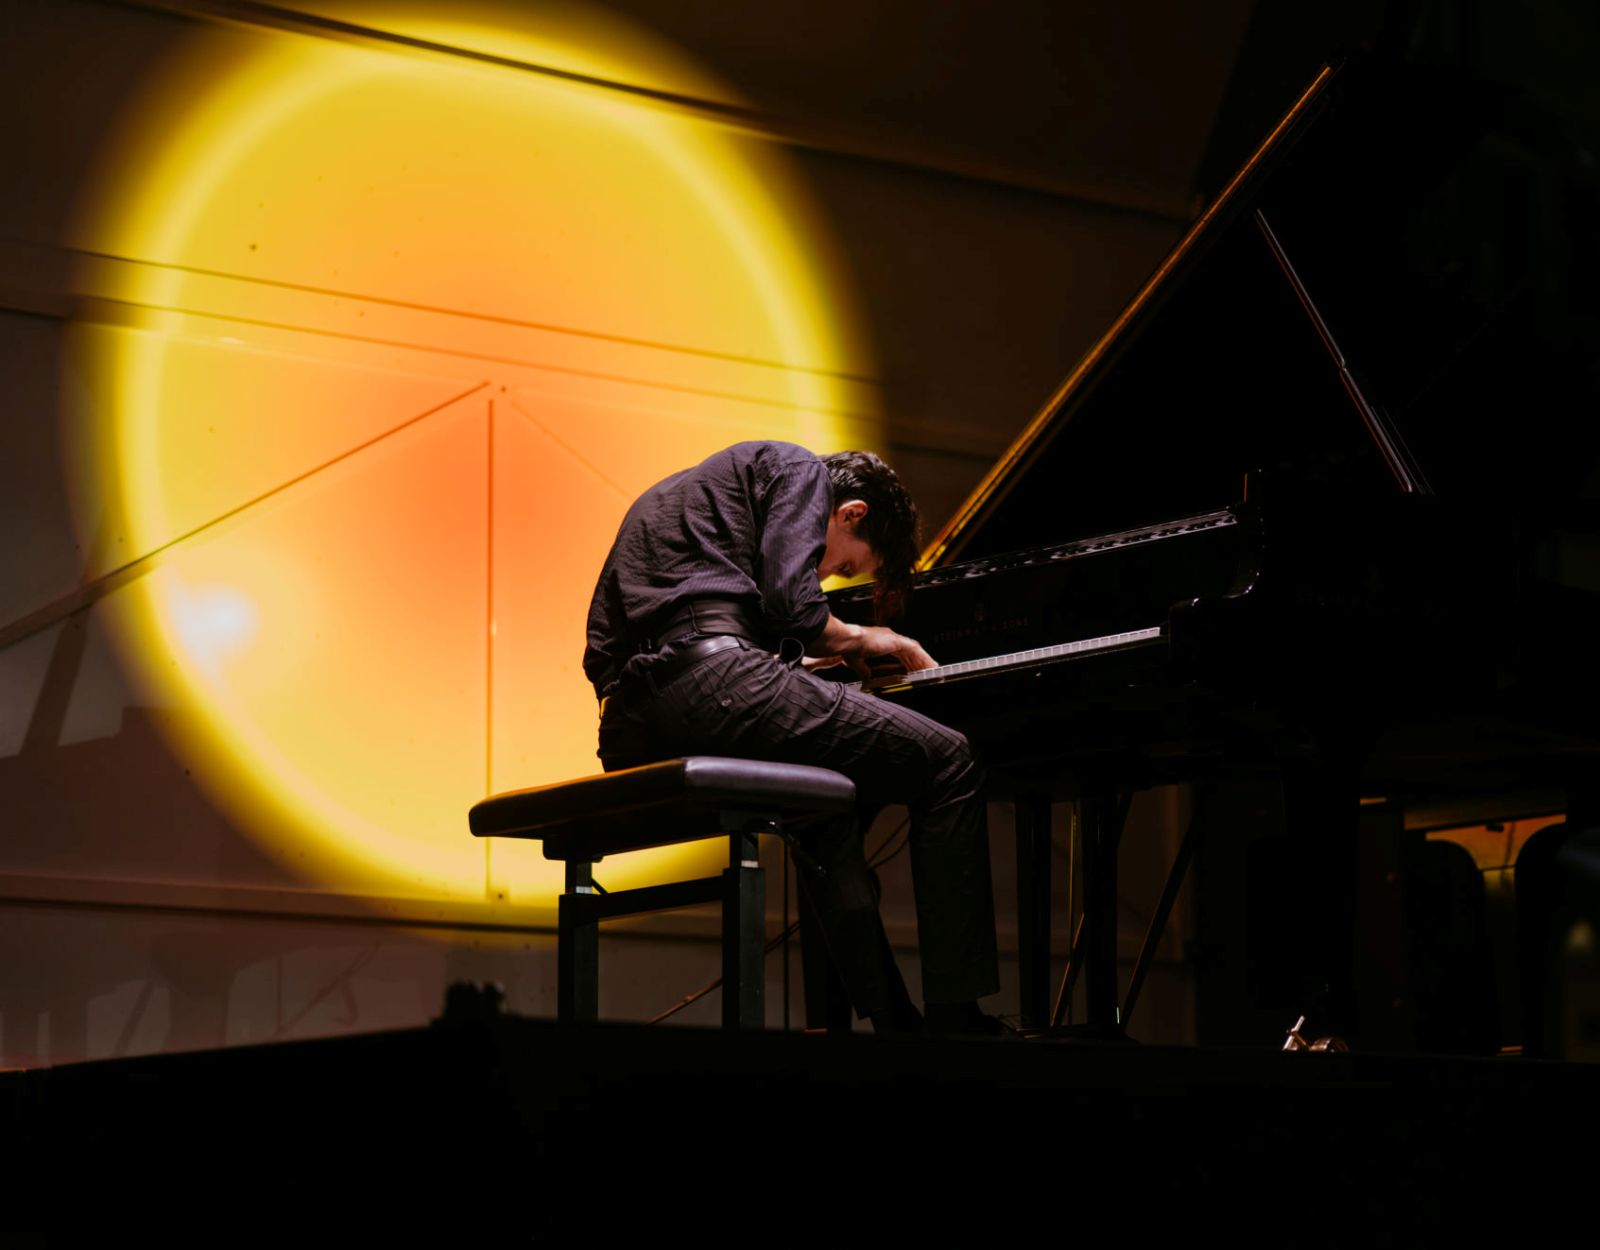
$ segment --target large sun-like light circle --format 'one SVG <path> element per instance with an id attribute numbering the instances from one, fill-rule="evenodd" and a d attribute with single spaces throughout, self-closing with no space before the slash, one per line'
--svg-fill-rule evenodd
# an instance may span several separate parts
<path id="1" fill-rule="evenodd" d="M 125 134 L 79 239 L 121 311 L 77 327 L 82 358 L 103 391 L 83 517 L 109 568 L 136 573 L 104 605 L 148 700 L 163 708 L 193 773 L 241 827 L 315 884 L 356 893 L 535 902 L 558 882 L 536 855 L 485 847 L 465 836 L 464 810 L 482 794 L 593 772 L 593 698 L 577 666 L 588 590 L 626 503 L 650 482 L 738 438 L 781 437 L 824 448 L 872 441 L 874 425 L 846 315 L 803 193 L 770 149 L 714 121 L 509 67 L 291 36 L 212 32 L 205 47 L 169 68 L 162 88 Z M 424 35 L 525 60 L 552 48 L 460 22 Z M 662 74 L 589 56 L 584 72 Z"/>

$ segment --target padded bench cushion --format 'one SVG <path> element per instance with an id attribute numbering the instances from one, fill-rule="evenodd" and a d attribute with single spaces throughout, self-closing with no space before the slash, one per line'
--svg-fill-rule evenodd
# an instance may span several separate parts
<path id="1" fill-rule="evenodd" d="M 691 756 L 551 785 L 492 796 L 471 807 L 468 825 L 475 836 L 519 837 L 542 840 L 546 859 L 580 860 L 710 837 L 724 832 L 720 815 L 731 810 L 784 819 L 799 815 L 846 812 L 854 807 L 856 789 L 848 777 L 821 767 L 709 756 Z"/>

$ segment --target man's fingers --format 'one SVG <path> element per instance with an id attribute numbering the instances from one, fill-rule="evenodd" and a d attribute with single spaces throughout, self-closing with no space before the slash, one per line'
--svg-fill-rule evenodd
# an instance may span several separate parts
<path id="1" fill-rule="evenodd" d="M 882 627 L 870 627 L 865 633 L 859 651 L 847 657 L 852 667 L 862 674 L 884 675 L 885 671 L 902 670 L 908 672 L 934 667 L 936 663 L 917 641 Z"/>

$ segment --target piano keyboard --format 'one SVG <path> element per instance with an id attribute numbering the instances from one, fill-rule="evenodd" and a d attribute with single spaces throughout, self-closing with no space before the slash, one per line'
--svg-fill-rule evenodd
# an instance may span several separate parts
<path id="1" fill-rule="evenodd" d="M 851 686 L 874 693 L 886 693 L 923 685 L 931 685 L 969 676 L 1007 671 L 1119 650 L 1161 640 L 1163 632 L 1161 627 L 1155 626 L 1093 638 L 1076 640 L 1033 649 L 938 666 L 913 672 L 869 679 Z"/>

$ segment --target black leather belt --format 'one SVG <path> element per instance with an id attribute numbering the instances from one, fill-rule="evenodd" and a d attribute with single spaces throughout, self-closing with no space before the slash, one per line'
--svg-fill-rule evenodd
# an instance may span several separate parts
<path id="1" fill-rule="evenodd" d="M 757 636 L 747 605 L 740 601 L 706 596 L 701 596 L 682 601 L 670 617 L 658 624 L 651 636 L 641 641 L 639 651 L 655 651 L 668 644 L 684 639 L 729 635 L 753 641 Z"/>
<path id="2" fill-rule="evenodd" d="M 625 665 L 612 694 L 624 694 L 628 683 L 643 684 L 657 694 L 684 672 L 712 654 L 734 648 L 759 648 L 745 602 L 702 595 L 680 603 L 675 611 L 648 634 L 635 641 L 639 653 Z M 604 716 L 607 699 L 603 698 L 601 708 Z"/>
<path id="3" fill-rule="evenodd" d="M 729 634 L 704 637 L 674 645 L 672 653 L 655 660 L 644 671 L 643 675 L 657 695 L 677 677 L 708 656 L 732 648 L 748 649 L 751 644 L 744 638 Z"/>

